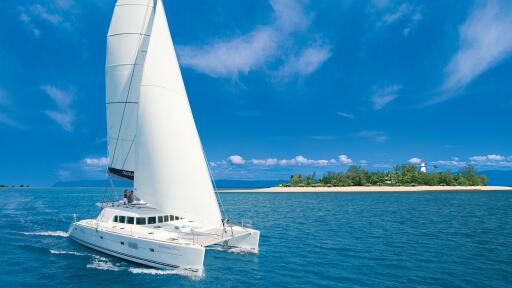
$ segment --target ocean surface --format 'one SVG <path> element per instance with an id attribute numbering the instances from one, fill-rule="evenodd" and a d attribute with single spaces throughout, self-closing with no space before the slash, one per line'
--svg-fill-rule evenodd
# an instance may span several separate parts
<path id="1" fill-rule="evenodd" d="M 66 232 L 75 212 L 79 219 L 95 217 L 100 209 L 93 204 L 103 199 L 104 188 L 50 188 L 46 189 L 0 189 L 0 287 L 247 287 L 512 287 L 512 195 L 510 191 L 416 193 L 221 193 L 226 212 L 231 219 L 251 218 L 255 227 L 261 230 L 260 254 L 254 255 L 207 250 L 204 275 L 200 277 L 190 277 L 178 271 L 161 271 L 121 260 L 84 247 L 67 238 Z"/>

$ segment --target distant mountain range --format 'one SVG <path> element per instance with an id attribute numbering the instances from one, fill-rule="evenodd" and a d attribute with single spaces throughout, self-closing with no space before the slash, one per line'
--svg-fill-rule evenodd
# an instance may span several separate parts
<path id="1" fill-rule="evenodd" d="M 260 188 L 273 187 L 279 184 L 289 182 L 286 180 L 229 180 L 219 180 L 215 181 L 216 187 L 219 188 Z M 54 184 L 53 187 L 103 187 L 110 186 L 110 181 L 106 179 L 104 180 L 88 180 L 66 181 L 60 181 Z M 125 181 L 118 179 L 113 180 L 115 187 L 129 187 L 133 184 L 129 181 Z"/>

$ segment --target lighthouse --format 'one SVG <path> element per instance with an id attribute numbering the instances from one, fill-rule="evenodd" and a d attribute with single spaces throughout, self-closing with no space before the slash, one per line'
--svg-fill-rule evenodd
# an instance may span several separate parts
<path id="1" fill-rule="evenodd" d="M 421 173 L 426 173 L 426 167 L 425 160 L 421 160 L 421 164 L 420 169 Z"/>

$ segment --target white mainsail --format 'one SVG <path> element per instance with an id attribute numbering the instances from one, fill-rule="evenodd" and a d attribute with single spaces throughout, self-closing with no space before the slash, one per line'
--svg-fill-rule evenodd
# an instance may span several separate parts
<path id="1" fill-rule="evenodd" d="M 106 75 L 106 97 L 107 119 L 109 167 L 109 173 L 125 178 L 132 179 L 135 165 L 134 148 L 140 86 L 143 66 L 146 55 L 154 13 L 154 0 L 118 0 L 113 14 L 107 38 L 107 50 L 105 71 Z"/>
<path id="2" fill-rule="evenodd" d="M 136 195 L 157 209 L 208 225 L 221 225 L 221 215 L 196 127 L 186 92 L 169 29 L 163 5 L 161 0 L 156 0 L 154 16 L 149 43 L 142 76 L 138 109 L 137 132 L 135 144 L 135 178 L 134 185 Z"/>

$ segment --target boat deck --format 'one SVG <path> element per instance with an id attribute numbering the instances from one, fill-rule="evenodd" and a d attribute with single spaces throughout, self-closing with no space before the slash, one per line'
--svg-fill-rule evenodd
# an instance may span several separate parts
<path id="1" fill-rule="evenodd" d="M 155 241 L 179 244 L 188 244 L 199 245 L 205 247 L 217 244 L 221 244 L 231 239 L 251 234 L 250 229 L 239 225 L 228 224 L 224 227 L 217 227 L 202 229 L 198 227 L 188 227 L 183 232 L 183 224 L 179 223 L 173 224 L 150 226 L 141 226 L 117 223 L 113 224 L 109 223 L 103 223 L 99 221 L 90 219 L 79 221 L 77 224 L 91 228 L 137 238 L 147 239 Z"/>

